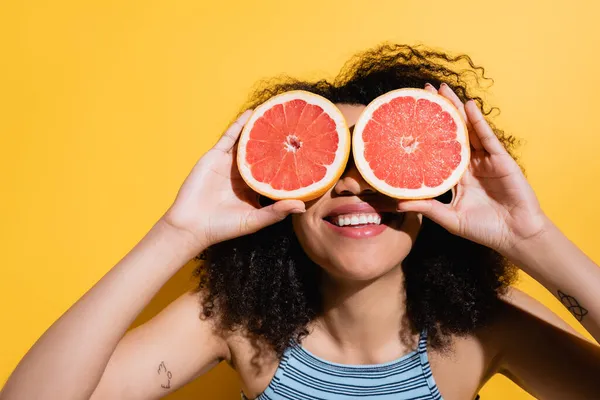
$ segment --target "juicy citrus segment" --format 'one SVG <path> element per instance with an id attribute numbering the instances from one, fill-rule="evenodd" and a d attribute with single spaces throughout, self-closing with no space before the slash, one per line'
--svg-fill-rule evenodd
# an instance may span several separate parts
<path id="1" fill-rule="evenodd" d="M 353 154 L 356 165 L 364 179 L 377 190 L 391 197 L 409 199 L 434 197 L 443 193 L 452 188 L 458 181 L 468 166 L 470 153 L 467 128 L 458 111 L 445 97 L 419 89 L 399 89 L 385 94 L 372 101 L 365 109 L 357 121 L 353 133 Z"/>
<path id="2" fill-rule="evenodd" d="M 350 134 L 342 114 L 333 103 L 322 97 L 306 91 L 290 91 L 274 97 L 256 108 L 242 131 L 238 146 L 237 162 L 241 176 L 252 189 L 272 199 L 281 199 L 292 198 L 306 200 L 318 197 L 333 185 L 341 175 L 348 160 L 350 148 Z"/>

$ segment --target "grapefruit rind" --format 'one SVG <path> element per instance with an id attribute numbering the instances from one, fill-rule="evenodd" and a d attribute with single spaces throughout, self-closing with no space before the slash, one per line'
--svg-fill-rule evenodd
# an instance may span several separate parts
<path id="1" fill-rule="evenodd" d="M 350 132 L 343 114 L 330 100 L 318 95 L 307 91 L 293 90 L 274 96 L 256 108 L 245 125 L 240 136 L 237 149 L 237 166 L 243 180 L 256 192 L 273 200 L 294 199 L 306 201 L 314 199 L 322 195 L 334 185 L 344 172 L 350 153 L 351 139 Z M 270 184 L 258 181 L 253 176 L 249 165 L 245 162 L 246 158 L 245 149 L 255 122 L 264 115 L 264 113 L 276 105 L 288 102 L 297 99 L 302 100 L 309 104 L 321 107 L 330 118 L 334 121 L 339 140 L 338 146 L 334 161 L 327 168 L 326 175 L 320 180 L 310 185 L 294 190 L 282 190 L 273 188 Z"/>
<path id="2" fill-rule="evenodd" d="M 467 126 L 462 116 L 453 104 L 443 96 L 419 88 L 405 88 L 391 91 L 378 97 L 368 104 L 359 117 L 353 129 L 352 147 L 353 157 L 357 168 L 365 181 L 378 191 L 390 197 L 400 199 L 426 199 L 438 196 L 453 188 L 459 181 L 468 168 L 470 160 L 470 147 Z M 362 134 L 374 111 L 384 104 L 389 102 L 393 99 L 404 96 L 412 97 L 416 100 L 423 98 L 438 103 L 444 111 L 449 113 L 457 125 L 456 140 L 461 146 L 461 159 L 460 163 L 450 176 L 439 185 L 434 187 L 423 186 L 417 189 L 395 187 L 376 177 L 364 156 L 365 147 L 362 138 Z"/>

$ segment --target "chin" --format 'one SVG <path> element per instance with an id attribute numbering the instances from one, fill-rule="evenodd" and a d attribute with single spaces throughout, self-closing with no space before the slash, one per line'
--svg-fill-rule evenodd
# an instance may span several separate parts
<path id="1" fill-rule="evenodd" d="M 395 268 L 400 266 L 409 253 L 412 246 L 412 240 L 407 237 L 401 237 L 390 243 L 383 243 L 373 246 L 362 246 L 358 243 L 351 248 L 337 248 L 327 255 L 327 259 L 319 263 L 328 275 L 345 280 L 360 281 L 367 281 L 376 279 L 387 274 Z"/>
<path id="2" fill-rule="evenodd" d="M 347 281 L 366 282 L 375 280 L 385 275 L 396 268 L 400 268 L 401 260 L 397 261 L 388 260 L 387 262 L 380 259 L 373 259 L 369 260 L 359 260 L 349 261 L 339 265 L 333 264 L 323 266 L 323 268 L 327 274 L 332 278 Z"/>
<path id="3" fill-rule="evenodd" d="M 376 238 L 362 239 L 351 239 L 344 237 L 333 237 L 317 230 L 309 229 L 305 224 L 297 223 L 295 228 L 298 239 L 303 249 L 310 259 L 321 267 L 330 278 L 352 281 L 367 281 L 374 280 L 385 275 L 400 265 L 408 255 L 414 242 L 420 221 L 415 218 L 407 218 L 402 228 L 412 228 L 410 229 L 394 229 L 390 228 Z"/>

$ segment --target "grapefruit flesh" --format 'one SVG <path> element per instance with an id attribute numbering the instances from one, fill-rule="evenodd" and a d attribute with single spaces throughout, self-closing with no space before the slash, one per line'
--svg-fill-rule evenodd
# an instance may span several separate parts
<path id="1" fill-rule="evenodd" d="M 444 193 L 454 187 L 468 167 L 470 158 L 470 149 L 466 125 L 458 111 L 450 101 L 443 97 L 424 90 L 411 88 L 391 91 L 373 100 L 365 109 L 356 123 L 353 133 L 353 154 L 356 166 L 363 177 L 373 188 L 391 197 L 402 199 L 432 198 Z"/>
<path id="2" fill-rule="evenodd" d="M 335 184 L 345 169 L 350 150 L 350 134 L 343 115 L 335 105 L 325 98 L 306 91 L 291 91 L 275 96 L 256 108 L 242 131 L 238 145 L 237 160 L 238 168 L 243 179 L 253 190 L 274 200 L 285 199 L 298 199 L 306 201 L 320 196 Z"/>

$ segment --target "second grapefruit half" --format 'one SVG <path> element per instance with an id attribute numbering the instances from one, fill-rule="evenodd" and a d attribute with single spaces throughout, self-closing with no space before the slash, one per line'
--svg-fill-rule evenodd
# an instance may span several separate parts
<path id="1" fill-rule="evenodd" d="M 458 111 L 451 102 L 442 96 L 420 89 L 409 88 L 391 91 L 373 100 L 365 109 L 356 123 L 353 133 L 353 154 L 356 166 L 365 180 L 378 191 L 394 198 L 405 199 L 431 198 L 444 193 L 456 185 L 468 167 L 470 159 L 470 151 L 467 127 Z"/>

